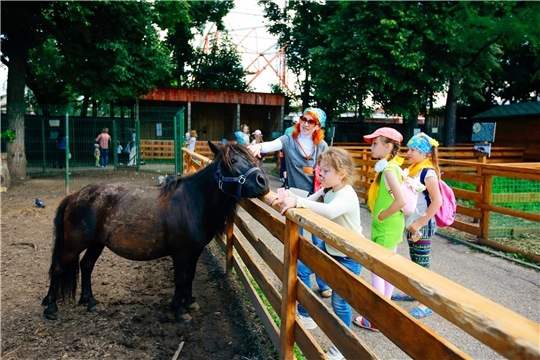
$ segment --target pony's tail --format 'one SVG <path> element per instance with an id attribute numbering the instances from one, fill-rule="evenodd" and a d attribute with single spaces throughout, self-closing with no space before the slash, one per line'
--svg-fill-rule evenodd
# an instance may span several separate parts
<path id="1" fill-rule="evenodd" d="M 59 268 L 61 259 L 65 248 L 65 237 L 64 220 L 65 212 L 70 200 L 71 196 L 66 196 L 61 202 L 59 206 L 54 220 L 55 230 L 55 240 L 53 250 L 51 266 L 49 272 L 49 277 L 52 277 L 54 271 L 62 271 L 59 280 L 59 298 L 74 300 L 77 287 L 77 283 L 79 274 L 79 257 L 77 256 L 69 263 L 64 265 L 64 269 Z"/>

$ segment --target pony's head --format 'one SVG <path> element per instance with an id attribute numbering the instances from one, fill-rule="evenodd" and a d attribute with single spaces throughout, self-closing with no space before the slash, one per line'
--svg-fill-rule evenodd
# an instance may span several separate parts
<path id="1" fill-rule="evenodd" d="M 251 154 L 246 146 L 229 143 L 219 147 L 214 144 L 210 141 L 208 141 L 209 146 L 214 154 L 214 164 L 217 164 L 217 168 L 214 174 L 214 178 L 222 192 L 232 196 L 238 200 L 245 198 L 252 198 L 264 195 L 269 192 L 269 182 L 267 177 L 257 165 L 257 161 Z"/>

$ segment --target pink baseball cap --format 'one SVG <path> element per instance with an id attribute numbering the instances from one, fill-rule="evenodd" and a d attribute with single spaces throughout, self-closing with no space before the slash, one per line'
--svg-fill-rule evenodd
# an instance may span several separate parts
<path id="1" fill-rule="evenodd" d="M 373 133 L 369 135 L 364 135 L 364 140 L 369 143 L 371 143 L 372 139 L 377 138 L 375 137 L 383 136 L 387 138 L 398 142 L 402 142 L 403 138 L 403 137 L 400 132 L 392 128 L 387 127 L 383 127 L 378 129 Z"/>
<path id="2" fill-rule="evenodd" d="M 262 135 L 262 132 L 259 130 L 255 130 L 253 133 L 253 135 Z"/>

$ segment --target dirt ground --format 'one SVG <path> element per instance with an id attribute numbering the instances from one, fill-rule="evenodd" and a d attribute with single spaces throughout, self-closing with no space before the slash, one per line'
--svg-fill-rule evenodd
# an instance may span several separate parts
<path id="1" fill-rule="evenodd" d="M 53 237 L 53 219 L 56 209 L 65 191 L 48 180 L 27 180 L 25 187 L 17 186 L 2 194 L 1 249 L 1 359 L 171 359 L 183 343 L 179 359 L 263 359 L 276 358 L 277 354 L 239 282 L 229 281 L 224 270 L 224 259 L 217 245 L 211 242 L 200 258 L 194 283 L 194 293 L 201 308 L 197 313 L 191 313 L 193 321 L 186 325 L 175 322 L 169 307 L 173 293 L 172 261 L 168 258 L 145 262 L 136 262 L 124 259 L 105 249 L 93 272 L 93 288 L 96 299 L 101 301 L 94 311 L 88 312 L 85 306 L 77 306 L 80 287 L 74 304 L 59 302 L 58 320 L 48 320 L 43 317 L 41 302 L 48 289 L 48 270 L 50 265 Z M 34 205 L 36 195 L 47 205 L 43 210 Z"/>

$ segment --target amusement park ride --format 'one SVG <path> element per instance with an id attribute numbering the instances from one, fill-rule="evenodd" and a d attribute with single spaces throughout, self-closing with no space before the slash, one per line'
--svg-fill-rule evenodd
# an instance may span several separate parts
<path id="1" fill-rule="evenodd" d="M 229 18 L 229 16 L 225 18 L 225 24 L 232 40 L 235 43 L 237 51 L 241 54 L 244 71 L 248 79 L 248 86 L 252 86 L 258 92 L 270 92 L 263 87 L 278 83 L 285 90 L 292 94 L 294 93 L 293 89 L 288 85 L 288 81 L 291 76 L 287 69 L 286 55 L 285 50 L 288 45 L 288 42 L 281 47 L 277 38 L 267 33 L 261 19 L 255 19 L 263 16 L 262 13 L 243 13 L 233 10 L 230 15 L 237 17 L 243 17 L 243 19 L 254 20 L 259 24 L 252 27 L 233 27 L 234 23 Z M 210 42 L 212 38 L 219 42 L 220 31 L 216 30 L 215 25 L 212 25 L 200 39 L 199 48 L 205 52 L 209 52 Z M 267 76 L 267 81 L 263 80 L 261 76 L 264 72 Z M 258 49 L 265 46 L 264 50 Z"/>

